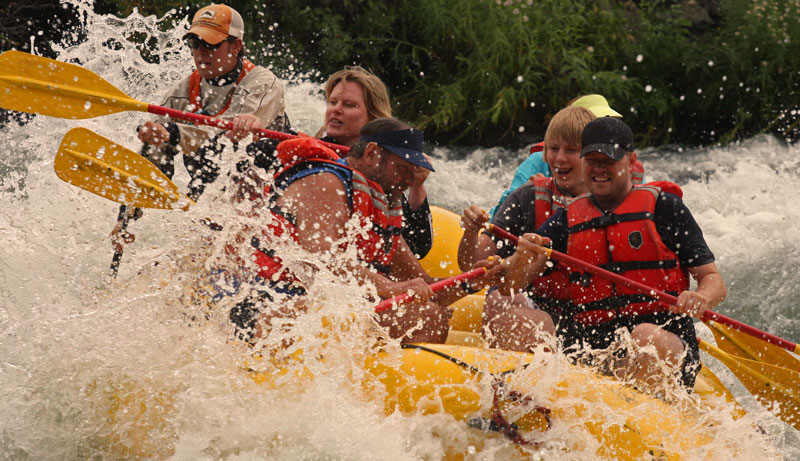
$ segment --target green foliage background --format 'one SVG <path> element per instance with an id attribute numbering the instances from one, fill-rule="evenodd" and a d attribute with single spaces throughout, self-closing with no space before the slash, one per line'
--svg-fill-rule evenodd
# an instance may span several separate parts
<path id="1" fill-rule="evenodd" d="M 227 2 L 243 14 L 246 22 L 248 47 L 257 62 L 269 62 L 285 77 L 298 72 L 315 76 L 321 82 L 342 66 L 357 64 L 371 69 L 388 84 L 396 107 L 395 114 L 426 130 L 426 138 L 449 144 L 519 145 L 541 137 L 551 116 L 573 98 L 586 93 L 603 93 L 637 133 L 639 146 L 672 143 L 687 145 L 729 142 L 767 131 L 793 140 L 800 136 L 800 3 L 796 0 L 660 0 L 650 1 L 594 0 L 231 0 Z M 124 16 L 137 7 L 140 13 L 162 15 L 174 8 L 176 17 L 185 17 L 205 5 L 176 0 L 96 0 L 95 9 Z"/>

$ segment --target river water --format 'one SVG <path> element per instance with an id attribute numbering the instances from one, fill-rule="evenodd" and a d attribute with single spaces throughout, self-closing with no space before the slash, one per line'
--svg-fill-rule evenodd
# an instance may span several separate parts
<path id="1" fill-rule="evenodd" d="M 349 383 L 356 368 L 352 357 L 366 347 L 354 338 L 339 338 L 345 354 L 328 352 L 328 359 L 342 370 L 308 382 L 304 391 L 288 392 L 256 385 L 241 369 L 251 365 L 244 346 L 232 340 L 222 303 L 212 306 L 197 301 L 196 282 L 225 253 L 218 235 L 197 223 L 207 215 L 233 229 L 249 223 L 226 204 L 224 191 L 212 190 L 189 212 L 148 210 L 131 228 L 138 240 L 126 249 L 118 278 L 106 277 L 112 252 L 108 239 L 118 205 L 61 182 L 53 173 L 53 159 L 63 134 L 73 127 L 84 126 L 136 151 L 135 128 L 144 114 L 122 113 L 79 121 L 37 116 L 22 126 L 11 123 L 0 132 L 4 152 L 0 164 L 0 457 L 15 459 L 65 459 L 142 457 L 195 459 L 439 459 L 449 441 L 459 440 L 465 426 L 442 415 L 383 415 L 381 409 L 357 396 Z M 800 339 L 797 297 L 800 293 L 800 225 L 800 187 L 800 148 L 763 135 L 736 144 L 695 149 L 647 148 L 640 153 L 650 179 L 669 179 L 682 185 L 684 198 L 703 229 L 729 287 L 729 298 L 718 308 L 724 314 L 789 339 Z M 125 19 L 97 16 L 83 6 L 87 14 L 87 41 L 60 52 L 59 60 L 75 59 L 136 99 L 156 103 L 169 85 L 192 65 L 176 31 L 162 32 L 157 19 L 134 15 Z M 471 202 L 491 208 L 525 154 L 497 148 L 454 149 L 431 147 L 437 172 L 427 182 L 431 203 L 459 212 Z M 743 422 L 725 421 L 723 433 L 704 452 L 687 452 L 687 458 L 798 458 L 800 453 L 798 433 L 763 410 L 725 367 L 704 355 L 704 360 L 750 412 Z M 311 295 L 325 306 L 297 324 L 291 335 L 313 337 L 322 317 L 343 318 L 342 305 L 357 313 L 355 332 L 370 329 L 367 290 L 323 272 Z M 287 84 L 288 113 L 299 130 L 314 132 L 323 118 L 324 103 L 318 86 L 298 75 Z M 596 447 L 581 443 L 583 433 L 564 430 L 546 437 L 544 446 L 528 452 L 536 458 L 593 459 Z M 157 40 L 165 63 L 159 66 L 144 62 L 126 36 L 141 30 Z M 504 440 L 495 440 L 472 459 L 505 459 L 516 452 Z M 189 176 L 179 167 L 175 182 L 184 187 Z M 563 362 L 555 362 L 548 373 L 568 366 Z M 311 341 L 306 349 L 331 346 Z M 712 338 L 702 326 L 700 336 Z"/>

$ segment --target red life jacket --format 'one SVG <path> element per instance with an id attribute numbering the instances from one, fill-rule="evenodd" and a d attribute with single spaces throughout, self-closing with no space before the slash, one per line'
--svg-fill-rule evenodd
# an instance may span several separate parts
<path id="1" fill-rule="evenodd" d="M 392 260 L 398 248 L 403 223 L 402 205 L 389 206 L 386 196 L 380 185 L 364 177 L 359 171 L 336 161 L 340 159 L 337 154 L 314 138 L 301 137 L 281 142 L 277 147 L 277 157 L 284 167 L 275 176 L 276 185 L 289 185 L 298 171 L 317 170 L 322 173 L 335 168 L 348 174 L 352 181 L 344 186 L 351 190 L 352 205 L 351 216 L 357 216 L 360 227 L 365 230 L 356 234 L 352 243 L 355 243 L 359 260 L 369 264 L 378 271 L 385 274 L 389 272 Z M 260 268 L 258 275 L 266 279 L 285 279 L 290 279 L 291 275 L 283 269 L 281 259 L 259 242 L 252 242 L 257 248 L 253 258 Z M 288 238 L 297 242 L 297 231 L 294 217 L 273 206 L 271 211 L 274 218 L 268 229 L 262 232 L 267 242 L 273 238 Z"/>
<path id="2" fill-rule="evenodd" d="M 643 164 L 637 159 L 631 169 L 631 180 L 634 185 L 642 185 L 644 178 L 644 172 L 645 172 Z"/>
<path id="3" fill-rule="evenodd" d="M 568 205 L 574 198 L 566 195 L 561 192 L 556 185 L 554 178 L 550 177 L 537 177 L 532 180 L 535 196 L 534 201 L 535 223 L 535 227 L 538 228 L 551 216 L 559 209 Z"/>
<path id="4" fill-rule="evenodd" d="M 567 254 L 657 289 L 675 295 L 689 288 L 689 274 L 680 264 L 675 253 L 662 242 L 655 225 L 654 212 L 657 199 L 661 191 L 681 194 L 679 186 L 668 182 L 660 182 L 634 187 L 622 203 L 610 214 L 606 214 L 596 206 L 587 193 L 577 198 L 567 207 L 567 215 L 569 232 Z M 668 304 L 629 288 L 579 270 L 570 274 L 571 290 L 570 296 L 577 311 L 573 318 L 587 326 L 609 321 L 619 315 L 627 316 L 648 314 L 668 310 Z"/>
<path id="5" fill-rule="evenodd" d="M 203 109 L 202 98 L 200 92 L 200 85 L 202 78 L 198 71 L 194 70 L 190 76 L 189 81 L 189 101 L 197 108 L 194 112 L 199 112 Z M 235 85 L 237 85 L 242 81 L 249 71 L 256 67 L 253 63 L 248 60 L 243 58 L 243 66 Z M 232 98 L 235 88 L 228 97 L 225 106 L 216 114 L 206 114 L 212 117 L 218 117 L 228 110 L 231 103 Z"/>
<path id="6" fill-rule="evenodd" d="M 549 311 L 560 314 L 563 309 L 563 304 L 569 301 L 569 286 L 568 275 L 561 264 L 554 261 L 555 265 L 547 270 L 544 274 L 533 281 L 528 288 L 529 295 L 534 302 Z M 535 225 L 537 229 L 551 216 L 559 209 L 568 205 L 574 198 L 564 195 L 557 187 L 555 181 L 552 177 L 535 177 L 532 182 L 534 190 L 534 205 Z"/>
<path id="7" fill-rule="evenodd" d="M 645 170 L 643 164 L 637 159 L 634 164 L 631 170 L 633 184 L 638 185 L 643 183 Z M 544 151 L 544 141 L 534 144 L 530 149 L 530 154 Z M 544 158 L 544 152 L 543 155 Z"/>

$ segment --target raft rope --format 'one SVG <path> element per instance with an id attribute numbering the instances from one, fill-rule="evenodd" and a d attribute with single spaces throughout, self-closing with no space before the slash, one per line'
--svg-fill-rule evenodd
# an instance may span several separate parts
<path id="1" fill-rule="evenodd" d="M 493 385 L 493 405 L 491 422 L 495 424 L 490 426 L 517 445 L 539 447 L 541 443 L 524 438 L 520 432 L 518 426 L 510 422 L 506 416 L 502 414 L 501 403 L 502 400 L 521 403 L 523 405 L 529 405 L 534 401 L 532 397 L 514 390 L 509 390 L 505 389 L 505 381 L 496 376 Z M 545 432 L 551 428 L 552 422 L 550 417 L 551 409 L 541 406 L 534 406 L 533 410 L 539 413 L 545 418 L 546 424 Z"/>
<path id="2" fill-rule="evenodd" d="M 493 395 L 492 416 L 488 421 L 484 418 L 474 418 L 468 421 L 468 426 L 479 429 L 495 431 L 503 435 L 517 445 L 539 447 L 541 442 L 532 441 L 523 437 L 517 425 L 511 423 L 503 413 L 501 407 L 502 401 L 518 402 L 525 406 L 533 403 L 533 398 L 517 391 L 506 389 L 503 377 L 520 369 L 528 368 L 529 363 L 518 367 L 490 375 L 494 378 L 492 385 Z M 462 360 L 437 350 L 419 344 L 403 344 L 401 349 L 417 349 L 434 354 L 474 373 L 481 375 L 485 374 L 482 370 Z M 551 409 L 541 406 L 534 406 L 533 410 L 541 414 L 545 418 L 547 431 L 553 425 L 550 417 Z"/>

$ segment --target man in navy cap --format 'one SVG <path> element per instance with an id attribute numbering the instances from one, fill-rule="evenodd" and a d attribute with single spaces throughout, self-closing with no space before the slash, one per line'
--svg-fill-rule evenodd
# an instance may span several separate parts
<path id="1" fill-rule="evenodd" d="M 283 166 L 276 176 L 271 209 L 272 217 L 271 234 L 254 243 L 258 250 L 252 258 L 258 266 L 258 276 L 266 282 L 267 288 L 259 300 L 233 309 L 231 317 L 241 330 L 249 330 L 258 335 L 271 328 L 272 318 L 285 317 L 287 303 L 275 302 L 276 295 L 302 296 L 308 283 L 283 265 L 279 241 L 288 235 L 302 248 L 319 256 L 319 264 L 328 266 L 333 271 L 375 286 L 378 296 L 384 299 L 407 293 L 413 293 L 418 301 L 379 313 L 378 322 L 387 329 L 391 337 L 410 342 L 444 342 L 449 330 L 450 304 L 480 287 L 491 285 L 491 277 L 499 273 L 499 266 L 486 262 L 487 266 L 494 267 L 482 279 L 442 290 L 435 294 L 428 285 L 434 281 L 422 268 L 402 236 L 403 219 L 401 196 L 414 180 L 415 170 L 419 167 L 434 171 L 433 167 L 423 152 L 423 133 L 394 118 L 378 118 L 363 126 L 359 142 L 350 149 L 347 157 L 342 159 L 313 138 L 304 137 L 282 142 L 277 148 L 277 157 Z M 335 262 L 343 249 L 354 246 L 358 260 L 343 264 Z"/>
<path id="2" fill-rule="evenodd" d="M 691 389 L 700 366 L 698 346 L 691 316 L 698 316 L 719 304 L 726 295 L 726 287 L 698 225 L 681 199 L 682 192 L 677 185 L 662 180 L 634 187 L 631 173 L 636 157 L 631 129 L 620 119 L 605 117 L 593 120 L 583 129 L 581 153 L 584 181 L 590 191 L 558 211 L 533 234 L 526 234 L 520 239 L 517 251 L 504 262 L 507 274 L 500 292 L 519 291 L 544 270 L 547 257 L 545 245 L 551 244 L 553 249 L 678 297 L 677 305 L 670 305 L 648 295 L 574 268 L 570 268 L 569 289 L 573 308 L 555 320 L 556 329 L 567 347 L 606 349 L 618 341 L 619 329 L 627 330 L 636 345 L 655 347 L 657 358 L 645 353 L 635 354 L 620 348 L 609 368 L 618 375 L 630 377 L 646 385 L 658 387 L 664 383 L 664 376 L 655 360 L 665 362 L 684 386 Z M 690 275 L 697 281 L 696 291 L 689 290 Z"/>

